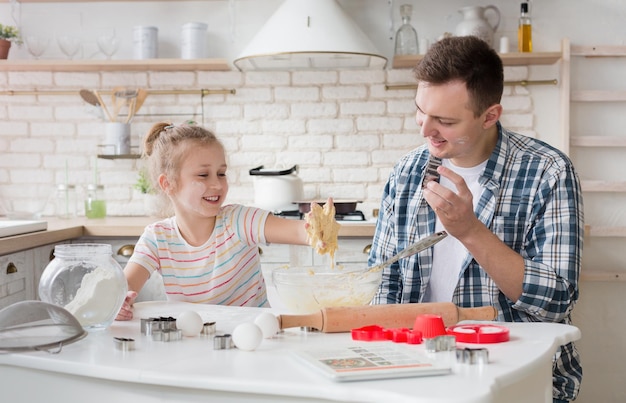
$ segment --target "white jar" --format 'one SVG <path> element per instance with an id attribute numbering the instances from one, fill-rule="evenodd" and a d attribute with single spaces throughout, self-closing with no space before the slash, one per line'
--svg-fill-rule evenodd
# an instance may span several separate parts
<path id="1" fill-rule="evenodd" d="M 153 26 L 135 26 L 133 29 L 133 55 L 134 59 L 149 59 L 158 57 L 158 28 Z"/>
<path id="2" fill-rule="evenodd" d="M 183 25 L 181 35 L 181 59 L 198 59 L 207 57 L 206 47 L 207 45 L 206 41 L 208 25 L 200 22 L 191 22 Z"/>

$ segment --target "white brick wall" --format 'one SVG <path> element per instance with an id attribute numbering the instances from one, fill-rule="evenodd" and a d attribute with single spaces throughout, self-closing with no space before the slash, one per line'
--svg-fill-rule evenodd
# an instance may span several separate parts
<path id="1" fill-rule="evenodd" d="M 216 131 L 228 151 L 230 188 L 228 202 L 253 203 L 252 179 L 247 172 L 251 167 L 298 164 L 305 187 L 305 198 L 323 198 L 358 199 L 364 201 L 359 207 L 368 217 L 378 205 L 381 192 L 390 169 L 398 158 L 423 142 L 414 119 L 414 90 L 386 90 L 385 85 L 413 83 L 411 69 L 385 71 L 257 72 L 108 72 L 97 73 L 21 72 L 0 73 L 0 88 L 17 90 L 54 90 L 77 91 L 82 88 L 101 88 L 108 91 L 115 86 L 143 87 L 154 90 L 184 89 L 189 90 L 232 88 L 237 92 L 233 95 L 150 95 L 132 125 L 132 145 L 137 153 L 144 134 L 153 123 L 163 120 L 178 122 L 193 119 Z M 93 181 L 98 146 L 103 140 L 104 123 L 78 95 L 34 95 L 0 96 L 0 192 L 2 196 L 26 200 L 37 196 L 33 186 L 44 188 L 65 181 L 67 163 L 69 180 L 78 186 L 81 201 L 84 187 Z M 110 215 L 137 215 L 143 212 L 142 196 L 133 188 L 142 160 L 113 160 L 97 159 L 98 179 L 104 185 Z M 506 87 L 502 123 L 528 135 L 535 136 L 533 100 L 525 87 Z M 528 79 L 527 67 L 506 67 L 506 80 Z M 46 210 L 46 214 L 55 214 L 51 202 Z M 108 94 L 104 100 L 113 109 Z"/>

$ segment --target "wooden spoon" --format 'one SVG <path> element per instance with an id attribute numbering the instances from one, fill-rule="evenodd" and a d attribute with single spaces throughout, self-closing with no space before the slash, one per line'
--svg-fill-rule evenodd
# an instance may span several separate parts
<path id="1" fill-rule="evenodd" d="M 105 114 L 110 122 L 114 122 L 114 121 L 106 106 L 106 103 L 105 105 L 101 96 L 97 90 L 92 90 L 93 96 L 95 96 L 99 105 L 100 105 L 105 113 Z"/>
<path id="2" fill-rule="evenodd" d="M 148 91 L 144 90 L 146 89 L 139 88 L 138 87 L 137 92 L 137 93 L 133 116 L 136 114 L 143 104 L 148 95 Z"/>
<path id="3" fill-rule="evenodd" d="M 121 86 L 113 88 L 111 96 L 112 102 L 114 107 L 112 116 L 115 121 L 117 121 L 117 119 L 123 106 L 127 104 L 127 99 L 122 97 L 118 96 L 118 93 L 124 93 L 127 91 L 125 87 Z"/>

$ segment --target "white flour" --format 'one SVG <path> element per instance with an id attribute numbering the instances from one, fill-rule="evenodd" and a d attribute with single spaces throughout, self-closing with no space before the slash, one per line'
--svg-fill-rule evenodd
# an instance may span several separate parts
<path id="1" fill-rule="evenodd" d="M 113 311 L 116 307 L 119 294 L 119 286 L 112 271 L 99 267 L 84 276 L 75 297 L 65 308 L 67 310 L 75 316 L 82 326 L 93 326 L 110 320 Z"/>

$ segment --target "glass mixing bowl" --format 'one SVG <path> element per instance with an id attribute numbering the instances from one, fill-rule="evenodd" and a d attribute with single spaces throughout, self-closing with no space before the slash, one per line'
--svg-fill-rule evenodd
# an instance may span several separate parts
<path id="1" fill-rule="evenodd" d="M 315 312 L 322 308 L 333 307 L 361 306 L 369 304 L 377 291 L 382 279 L 382 270 L 369 271 L 365 264 L 358 265 L 338 265 L 333 268 L 327 266 L 285 267 L 276 268 L 272 272 L 272 281 L 280 299 L 287 309 L 296 314 L 305 314 Z"/>

